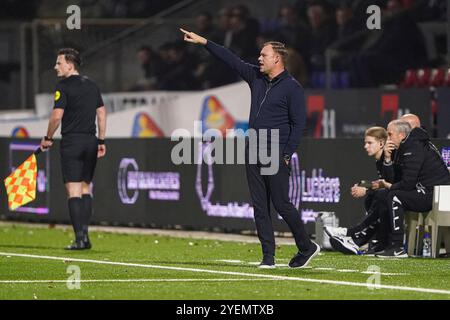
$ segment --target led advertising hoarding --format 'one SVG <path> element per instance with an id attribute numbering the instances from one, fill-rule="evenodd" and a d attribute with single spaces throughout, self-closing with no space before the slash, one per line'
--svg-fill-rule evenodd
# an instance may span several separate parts
<path id="1" fill-rule="evenodd" d="M 93 224 L 168 228 L 182 228 L 194 230 L 240 231 L 254 229 L 253 210 L 248 189 L 244 164 L 221 164 L 202 161 L 176 165 L 172 162 L 171 152 L 177 143 L 164 138 L 151 139 L 108 139 L 108 155 L 98 161 L 93 185 L 94 205 Z M 305 138 L 292 158 L 289 197 L 306 224 L 308 232 L 313 233 L 315 216 L 321 212 L 334 212 L 339 219 L 341 226 L 349 226 L 364 218 L 365 213 L 362 199 L 352 199 L 350 188 L 361 180 L 371 180 L 377 178 L 374 160 L 364 152 L 362 139 L 313 139 Z M 8 212 L 5 190 L 1 190 L 0 197 L 1 201 L 0 214 L 3 219 L 60 223 L 69 223 L 65 192 L 60 171 L 58 140 L 51 151 L 38 155 L 39 170 L 38 193 L 37 199 L 28 206 L 25 212 Z M 0 138 L 1 158 L 1 172 L 5 178 L 11 169 L 27 156 L 36 143 Z M 433 140 L 449 165 L 450 140 Z M 207 143 L 201 143 L 191 158 L 208 159 L 211 155 Z M 273 209 L 272 219 L 276 231 L 288 232 L 286 225 Z"/>

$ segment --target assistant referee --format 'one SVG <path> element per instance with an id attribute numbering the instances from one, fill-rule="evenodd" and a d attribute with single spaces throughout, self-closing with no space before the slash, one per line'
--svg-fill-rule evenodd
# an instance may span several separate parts
<path id="1" fill-rule="evenodd" d="M 46 149 L 52 146 L 54 134 L 62 121 L 61 133 L 62 137 L 60 148 L 62 174 L 67 193 L 69 212 L 75 235 L 75 241 L 64 249 L 71 250 L 91 249 L 91 245 L 88 235 L 88 227 L 92 211 L 92 197 L 90 191 L 90 184 L 93 178 L 97 160 L 106 154 L 105 138 L 106 122 L 106 110 L 99 89 L 95 83 L 86 77 L 79 74 L 78 70 L 81 64 L 79 52 L 71 48 L 63 48 L 58 51 L 55 69 L 58 77 L 63 78 L 56 85 L 54 100 L 54 107 L 49 121 L 47 135 L 41 140 L 41 148 Z M 98 129 L 98 139 L 96 135 L 96 117 Z"/>

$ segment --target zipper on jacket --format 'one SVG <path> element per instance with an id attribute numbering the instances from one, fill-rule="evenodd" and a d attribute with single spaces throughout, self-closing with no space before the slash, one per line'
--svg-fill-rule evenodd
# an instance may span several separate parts
<path id="1" fill-rule="evenodd" d="M 272 82 L 269 82 L 269 84 L 267 88 L 263 99 L 260 104 L 257 114 L 256 113 L 255 119 L 253 123 L 255 122 L 258 117 L 259 114 L 263 104 L 265 101 L 268 93 L 271 88 L 272 88 L 273 84 Z"/>

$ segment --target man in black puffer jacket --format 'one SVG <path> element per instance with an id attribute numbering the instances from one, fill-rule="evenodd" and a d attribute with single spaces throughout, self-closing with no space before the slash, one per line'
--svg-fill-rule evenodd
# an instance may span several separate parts
<path id="1" fill-rule="evenodd" d="M 395 176 L 393 184 L 381 179 L 380 183 L 389 191 L 387 197 L 387 203 L 390 213 L 383 218 L 391 225 L 391 231 L 390 240 L 393 243 L 377 256 L 382 258 L 397 257 L 397 258 L 408 257 L 403 247 L 404 227 L 404 211 L 408 210 L 421 212 L 431 210 L 432 206 L 433 192 L 434 185 L 450 185 L 450 174 L 439 153 L 435 146 L 430 142 L 430 138 L 425 130 L 419 127 L 412 129 L 408 122 L 401 120 L 394 120 L 387 126 L 388 136 L 387 146 L 390 144 L 397 149 L 393 155 L 393 162 L 385 161 L 385 166 L 392 165 Z"/>

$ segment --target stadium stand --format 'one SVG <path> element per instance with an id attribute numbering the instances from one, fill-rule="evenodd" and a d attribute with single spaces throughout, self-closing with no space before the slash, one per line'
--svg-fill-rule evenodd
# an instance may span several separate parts
<path id="1" fill-rule="evenodd" d="M 432 75 L 433 80 L 428 80 L 428 69 L 443 69 L 446 63 L 445 28 L 446 1 L 408 0 L 347 1 L 313 0 L 262 1 L 231 1 L 152 1 L 151 6 L 145 1 L 105 1 L 101 0 L 81 1 L 60 1 L 56 7 L 49 1 L 33 1 L 23 9 L 19 1 L 10 1 L 1 12 L 5 13 L 11 11 L 11 3 L 24 12 L 20 19 L 23 24 L 13 27 L 0 27 L 0 33 L 9 35 L 8 40 L 1 39 L 4 46 L 8 46 L 10 54 L 0 65 L 3 75 L 9 75 L 14 78 L 14 84 L 0 83 L 0 90 L 3 96 L 9 96 L 0 108 L 10 108 L 14 106 L 31 107 L 34 103 L 34 93 L 49 92 L 54 85 L 52 56 L 55 50 L 63 45 L 76 47 L 84 53 L 87 62 L 84 70 L 98 80 L 105 92 L 115 92 L 141 88 L 135 85 L 146 79 L 136 57 L 137 48 L 147 46 L 157 53 L 162 64 L 168 67 L 178 63 L 174 55 L 166 55 L 167 48 L 185 50 L 175 43 L 180 38 L 175 31 L 180 24 L 199 32 L 203 32 L 212 40 L 228 47 L 251 62 L 255 62 L 258 55 L 258 39 L 262 36 L 285 41 L 303 66 L 297 77 L 305 87 L 342 89 L 357 87 L 373 87 L 396 84 L 402 87 L 417 86 L 438 86 L 442 85 L 442 71 Z M 184 90 L 205 89 L 238 81 L 237 77 L 231 76 L 218 78 L 211 70 L 211 58 L 188 47 L 186 54 L 192 57 L 198 55 L 198 59 L 190 60 L 192 65 L 189 71 L 193 79 Z M 83 6 L 83 33 L 63 28 L 67 15 L 63 7 L 70 3 Z M 366 24 L 367 14 L 365 10 L 369 2 L 382 8 L 382 28 L 380 32 L 367 30 Z M 176 90 L 180 85 L 166 86 L 167 80 L 162 79 L 160 87 L 153 85 L 152 90 Z M 413 75 L 403 75 L 411 69 L 423 69 L 425 73 L 415 80 Z M 201 23 L 202 15 L 208 16 L 206 28 L 202 29 Z M 26 54 L 19 55 L 18 44 L 25 48 Z M 334 57 L 327 58 L 327 53 L 332 48 Z"/>

